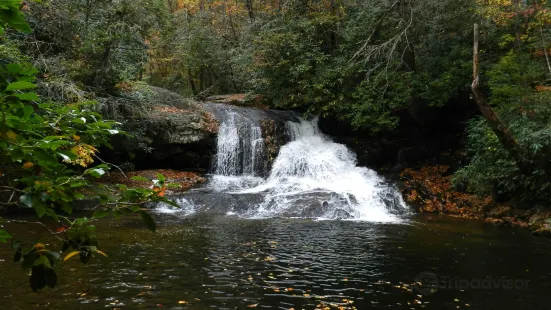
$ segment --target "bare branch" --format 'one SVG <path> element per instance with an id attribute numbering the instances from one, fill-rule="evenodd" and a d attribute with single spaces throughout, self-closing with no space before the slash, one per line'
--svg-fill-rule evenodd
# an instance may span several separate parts
<path id="1" fill-rule="evenodd" d="M 32 224 L 39 225 L 43 227 L 49 231 L 52 235 L 61 241 L 64 241 L 64 239 L 56 235 L 60 234 L 64 232 L 56 232 L 51 230 L 48 226 L 41 222 L 33 222 L 18 220 L 7 220 L 7 223 L 27 224 Z"/>

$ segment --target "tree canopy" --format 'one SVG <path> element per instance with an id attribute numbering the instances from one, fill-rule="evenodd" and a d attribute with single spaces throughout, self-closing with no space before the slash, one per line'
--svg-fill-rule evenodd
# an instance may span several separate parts
<path id="1" fill-rule="evenodd" d="M 417 126 L 438 130 L 418 117 L 415 112 L 420 106 L 445 113 L 445 108 L 461 101 L 474 106 L 482 101 L 492 116 L 484 112 L 471 118 L 467 125 L 467 159 L 454 175 L 454 183 L 465 185 L 468 191 L 484 195 L 493 193 L 508 199 L 519 198 L 534 204 L 550 204 L 551 146 L 551 8 L 548 1 L 534 0 L 144 0 L 49 0 L 35 1 L 1 0 L 0 6 L 0 101 L 2 114 L 0 133 L 0 197 L 4 206 L 34 209 L 38 218 L 49 217 L 61 228 L 50 232 L 61 239 L 66 260 L 78 254 L 84 263 L 93 255 L 105 255 L 98 246 L 91 219 L 131 212 L 140 213 L 149 227 L 154 230 L 154 222 L 142 206 L 149 201 L 169 201 L 164 198 L 165 178 L 160 174 L 149 189 L 132 189 L 125 186 L 109 187 L 96 182 L 113 166 L 103 162 L 98 153 L 99 147 L 109 147 L 112 135 L 129 134 L 123 131 L 125 117 L 147 105 L 146 91 L 149 86 L 160 86 L 189 97 L 203 98 L 213 94 L 244 93 L 259 95 L 267 106 L 330 117 L 346 124 L 366 137 L 375 139 L 395 134 L 405 120 L 414 120 Z M 19 243 L 0 225 L 0 242 L 11 242 L 17 260 L 32 271 L 30 281 L 33 290 L 55 286 L 54 264 L 59 261 L 58 252 L 40 243 Z M 92 196 L 99 201 L 93 213 L 86 216 L 71 216 L 74 202 Z M 479 47 L 473 62 L 473 43 Z"/>

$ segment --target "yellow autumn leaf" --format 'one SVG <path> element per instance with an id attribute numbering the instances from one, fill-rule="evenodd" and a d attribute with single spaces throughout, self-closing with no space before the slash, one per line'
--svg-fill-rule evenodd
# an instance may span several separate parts
<path id="1" fill-rule="evenodd" d="M 95 250 L 95 252 L 103 256 L 108 257 L 107 254 L 106 255 L 103 251 L 99 250 Z"/>
<path id="2" fill-rule="evenodd" d="M 72 147 L 70 151 L 76 155 L 77 155 L 77 158 L 73 160 L 69 159 L 65 159 L 64 162 L 71 163 L 69 164 L 79 165 L 83 167 L 86 167 L 93 163 L 94 161 L 93 157 L 98 150 L 92 146 L 85 144 L 81 144 L 76 146 Z"/>
<path id="3" fill-rule="evenodd" d="M 22 169 L 29 169 L 33 167 L 34 165 L 34 164 L 30 162 L 25 162 L 27 163 L 24 163 L 22 167 L 24 168 Z"/>
<path id="4" fill-rule="evenodd" d="M 79 147 L 77 146 L 73 146 L 75 147 L 72 147 L 70 151 L 76 155 L 79 155 Z"/>
<path id="5" fill-rule="evenodd" d="M 17 134 L 14 132 L 10 130 L 10 131 L 7 132 L 6 135 L 9 139 L 15 141 L 17 137 Z"/>
<path id="6" fill-rule="evenodd" d="M 38 251 L 38 249 L 42 249 L 45 248 L 45 245 L 41 243 L 38 243 L 34 245 L 34 249 L 35 247 Z"/>
<path id="7" fill-rule="evenodd" d="M 63 260 L 65 262 L 69 260 L 71 258 L 81 253 L 79 252 L 81 251 L 74 251 L 70 253 L 66 256 L 65 257 Z"/>

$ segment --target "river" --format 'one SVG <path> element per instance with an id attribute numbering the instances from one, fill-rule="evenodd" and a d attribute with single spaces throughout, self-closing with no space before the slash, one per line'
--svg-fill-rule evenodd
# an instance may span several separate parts
<path id="1" fill-rule="evenodd" d="M 28 288 L 27 271 L 11 261 L 12 252 L 4 247 L 0 248 L 0 309 L 101 309 L 112 308 L 135 309 L 250 309 L 386 309 L 392 308 L 409 309 L 548 309 L 551 271 L 548 264 L 551 259 L 551 244 L 548 239 L 535 237 L 523 230 L 498 228 L 479 222 L 435 216 L 412 216 L 400 223 L 376 223 L 361 221 L 323 221 L 300 219 L 275 219 L 253 220 L 203 214 L 182 217 L 179 213 L 155 215 L 160 228 L 155 234 L 145 230 L 139 218 L 127 217 L 120 220 L 101 220 L 96 223 L 100 247 L 109 257 L 98 256 L 84 266 L 77 259 L 64 263 L 59 271 L 59 283 L 55 289 L 45 289 L 36 295 Z M 20 238 L 34 235 L 19 225 L 16 232 Z"/>

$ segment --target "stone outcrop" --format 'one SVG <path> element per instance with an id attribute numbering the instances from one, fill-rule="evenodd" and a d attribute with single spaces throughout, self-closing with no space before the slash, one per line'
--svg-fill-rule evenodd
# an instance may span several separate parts
<path id="1" fill-rule="evenodd" d="M 266 149 L 267 161 L 267 171 L 270 171 L 274 161 L 278 154 L 280 149 L 285 143 L 289 142 L 289 138 L 285 132 L 285 127 L 284 123 L 279 123 L 272 119 L 263 119 L 259 122 L 262 133 L 262 136 L 264 140 L 264 144 Z"/>
<path id="2" fill-rule="evenodd" d="M 226 95 L 220 95 L 210 96 L 204 99 L 207 102 L 217 103 L 237 106 L 254 108 L 267 110 L 269 107 L 262 103 L 262 96 L 258 95 L 236 94 L 230 94 Z"/>
<path id="3" fill-rule="evenodd" d="M 127 121 L 124 126 L 125 131 L 132 133 L 132 137 L 118 137 L 113 141 L 116 152 L 112 156 L 116 164 L 133 163 L 134 167 L 129 167 L 138 169 L 161 168 L 168 168 L 202 172 L 206 172 L 209 168 L 212 157 L 216 150 L 216 135 L 218 128 L 218 123 L 212 114 L 204 109 L 200 103 L 186 99 L 177 94 L 158 87 L 151 87 L 153 94 L 153 101 L 148 112 Z"/>

